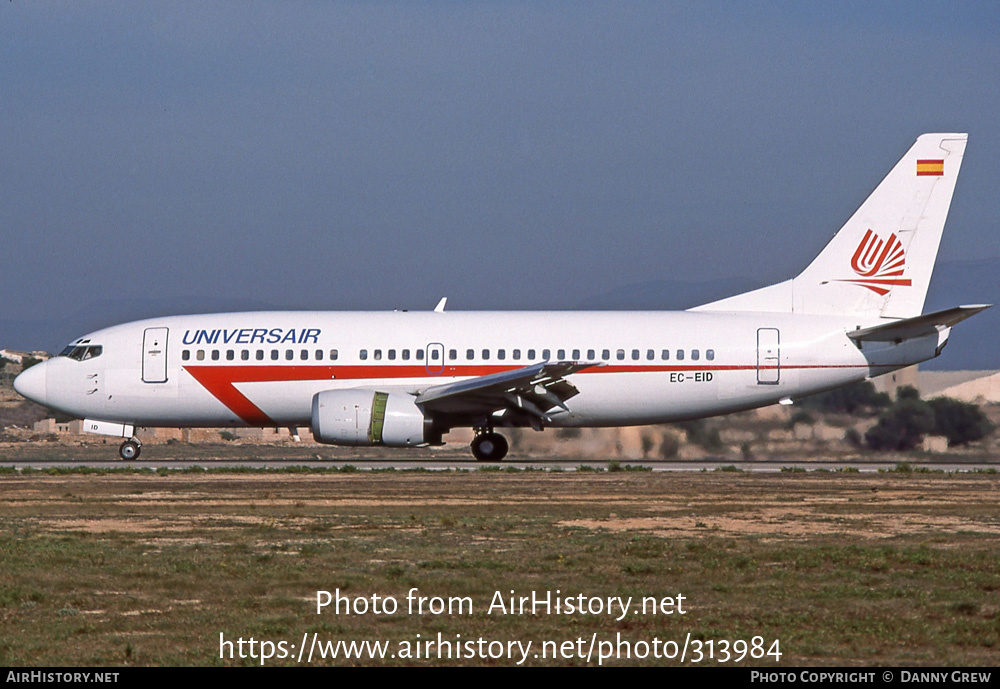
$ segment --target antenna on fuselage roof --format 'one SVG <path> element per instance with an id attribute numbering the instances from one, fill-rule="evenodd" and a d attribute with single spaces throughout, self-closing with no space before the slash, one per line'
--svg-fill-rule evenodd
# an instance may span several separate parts
<path id="1" fill-rule="evenodd" d="M 437 313 L 444 313 L 446 304 L 447 300 L 447 297 L 442 297 L 436 306 L 433 311 Z"/>

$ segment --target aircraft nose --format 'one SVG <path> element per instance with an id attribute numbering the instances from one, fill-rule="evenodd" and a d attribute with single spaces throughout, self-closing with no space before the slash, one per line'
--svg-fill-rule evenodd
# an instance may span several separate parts
<path id="1" fill-rule="evenodd" d="M 36 364 L 24 371 L 16 377 L 13 384 L 15 389 L 19 394 L 28 399 L 37 403 L 44 405 L 46 404 L 46 391 L 47 381 L 46 362 Z"/>

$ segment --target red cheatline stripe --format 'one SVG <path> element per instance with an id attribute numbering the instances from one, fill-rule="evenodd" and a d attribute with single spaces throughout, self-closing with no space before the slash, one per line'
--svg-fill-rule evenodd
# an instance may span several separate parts
<path id="1" fill-rule="evenodd" d="M 469 365 L 447 366 L 442 374 L 430 375 L 424 366 L 402 365 L 371 365 L 303 366 L 299 365 L 229 366 L 206 365 L 184 367 L 202 386 L 247 424 L 253 426 L 272 426 L 275 422 L 234 386 L 238 383 L 346 380 L 362 382 L 412 378 L 425 378 L 429 381 L 452 377 L 473 377 L 514 370 L 522 366 L 484 365 Z M 723 371 L 764 370 L 776 368 L 772 366 L 742 365 L 719 365 L 673 364 L 669 365 L 617 364 L 590 368 L 573 374 Z M 863 368 L 868 366 L 866 365 L 815 365 L 781 366 L 785 369 Z"/>

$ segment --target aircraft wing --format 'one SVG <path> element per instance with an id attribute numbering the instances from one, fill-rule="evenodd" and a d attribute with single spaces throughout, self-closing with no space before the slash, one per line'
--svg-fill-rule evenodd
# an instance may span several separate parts
<path id="1" fill-rule="evenodd" d="M 848 337 L 858 342 L 883 342 L 900 341 L 927 336 L 950 327 L 990 307 L 990 305 L 971 305 L 957 307 L 856 330 L 847 333 Z"/>
<path id="2" fill-rule="evenodd" d="M 490 415 L 502 410 L 523 414 L 547 422 L 551 421 L 548 411 L 557 407 L 568 412 L 565 401 L 578 394 L 578 389 L 565 379 L 568 375 L 600 364 L 592 362 L 565 361 L 552 363 L 544 362 L 517 369 L 436 386 L 426 389 L 416 397 L 415 403 L 427 411 L 443 414 L 455 414 L 465 416 L 472 414 Z"/>

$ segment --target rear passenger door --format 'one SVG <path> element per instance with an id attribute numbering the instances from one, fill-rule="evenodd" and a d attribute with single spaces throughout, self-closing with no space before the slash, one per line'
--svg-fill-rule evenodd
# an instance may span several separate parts
<path id="1" fill-rule="evenodd" d="M 778 385 L 780 378 L 780 339 L 779 330 L 774 328 L 760 328 L 757 332 L 757 378 L 758 384 L 767 385 Z"/>

